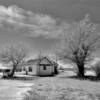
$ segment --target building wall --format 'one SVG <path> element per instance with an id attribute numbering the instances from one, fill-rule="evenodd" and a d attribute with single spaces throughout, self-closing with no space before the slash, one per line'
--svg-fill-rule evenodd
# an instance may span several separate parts
<path id="1" fill-rule="evenodd" d="M 37 72 L 37 65 L 35 64 L 33 65 L 32 66 L 32 72 L 35 76 Z"/>
<path id="2" fill-rule="evenodd" d="M 54 72 L 54 67 L 52 66 L 46 66 L 45 65 L 46 69 L 44 69 L 44 66 L 37 66 L 37 75 L 52 75 Z"/>

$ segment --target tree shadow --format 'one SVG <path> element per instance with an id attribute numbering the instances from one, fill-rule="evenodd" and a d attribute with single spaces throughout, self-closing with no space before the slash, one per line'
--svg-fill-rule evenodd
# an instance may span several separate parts
<path id="1" fill-rule="evenodd" d="M 83 80 L 96 81 L 96 82 L 100 81 L 100 77 L 90 75 L 82 77 L 77 76 L 73 75 L 75 76 L 71 76 L 61 77 L 59 78 L 70 78 L 74 79 Z"/>

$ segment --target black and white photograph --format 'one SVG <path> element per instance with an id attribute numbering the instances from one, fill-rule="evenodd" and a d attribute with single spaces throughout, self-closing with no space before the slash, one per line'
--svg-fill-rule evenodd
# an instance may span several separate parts
<path id="1" fill-rule="evenodd" d="M 0 0 L 0 100 L 100 100 L 100 0 Z"/>

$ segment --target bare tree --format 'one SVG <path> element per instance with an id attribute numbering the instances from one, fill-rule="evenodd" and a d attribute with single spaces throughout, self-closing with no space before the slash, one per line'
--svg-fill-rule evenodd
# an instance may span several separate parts
<path id="1" fill-rule="evenodd" d="M 78 76 L 83 77 L 84 77 L 84 66 L 87 62 L 91 60 L 93 52 L 94 52 L 100 47 L 99 42 L 100 44 L 100 34 L 97 34 L 95 30 L 96 30 L 96 26 L 98 25 L 92 23 L 89 17 L 89 15 L 86 15 L 84 19 L 82 20 L 77 24 L 71 26 L 71 31 L 69 35 L 67 35 L 66 39 L 65 37 L 63 44 L 64 42 L 64 45 L 60 52 L 57 53 L 61 59 L 65 60 L 67 59 L 71 61 L 77 65 L 78 71 Z"/>
<path id="2" fill-rule="evenodd" d="M 2 51 L 0 55 L 1 61 L 8 63 L 11 63 L 13 68 L 12 69 L 11 73 L 9 73 L 8 77 L 13 77 L 15 70 L 16 72 L 16 68 L 18 68 L 21 63 L 23 63 L 26 57 L 26 53 L 27 53 L 25 49 L 26 48 L 24 48 L 20 46 L 11 46 L 9 47 L 7 49 L 7 47 Z"/>

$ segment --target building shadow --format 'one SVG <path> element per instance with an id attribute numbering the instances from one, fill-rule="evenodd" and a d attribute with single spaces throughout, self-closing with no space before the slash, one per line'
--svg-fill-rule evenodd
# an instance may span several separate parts
<path id="1" fill-rule="evenodd" d="M 20 76 L 22 77 L 15 76 L 11 78 L 9 77 L 4 77 L 6 78 L 2 77 L 1 79 L 10 80 L 17 80 L 26 81 L 31 80 L 29 81 L 34 80 L 39 78 L 39 77 L 35 75 L 30 77 L 28 76 Z"/>

